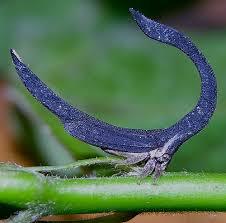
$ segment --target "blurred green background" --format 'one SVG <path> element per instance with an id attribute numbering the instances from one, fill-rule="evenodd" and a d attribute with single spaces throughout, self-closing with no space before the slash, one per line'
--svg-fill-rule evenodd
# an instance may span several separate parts
<path id="1" fill-rule="evenodd" d="M 226 171 L 226 122 L 225 117 L 226 91 L 225 87 L 226 79 L 226 30 L 224 24 L 205 22 L 200 11 L 200 21 L 194 19 L 191 8 L 200 3 L 196 1 L 122 1 L 99 0 L 35 1 L 2 1 L 0 3 L 0 59 L 1 80 L 5 80 L 9 89 L 10 99 L 13 105 L 11 114 L 10 124 L 19 146 L 24 148 L 23 154 L 29 157 L 37 164 L 60 164 L 103 154 L 98 148 L 94 148 L 75 139 L 64 132 L 63 128 L 56 118 L 29 95 L 15 72 L 9 54 L 9 48 L 15 48 L 25 61 L 40 78 L 66 100 L 77 107 L 98 118 L 115 125 L 132 128 L 150 129 L 167 127 L 171 125 L 192 109 L 198 100 L 200 89 L 200 82 L 196 69 L 189 59 L 176 49 L 150 40 L 140 31 L 128 12 L 128 7 L 134 7 L 149 16 L 179 29 L 189 35 L 209 60 L 217 76 L 219 91 L 218 106 L 213 118 L 206 129 L 183 145 L 177 153 L 169 166 L 169 171 Z"/>

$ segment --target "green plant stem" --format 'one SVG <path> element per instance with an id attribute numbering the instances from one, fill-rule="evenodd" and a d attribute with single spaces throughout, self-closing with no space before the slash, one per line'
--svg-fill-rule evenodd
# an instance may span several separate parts
<path id="1" fill-rule="evenodd" d="M 86 166 L 94 165 L 98 164 L 105 164 L 114 165 L 120 162 L 122 159 L 115 157 L 96 157 L 98 158 L 93 158 L 81 160 L 76 161 L 76 162 L 65 165 L 59 166 L 49 166 L 31 167 L 24 167 L 21 169 L 27 170 L 41 172 L 61 171 L 64 170 L 70 170 L 81 167 Z"/>
<path id="2" fill-rule="evenodd" d="M 4 170 L 0 172 L 0 203 L 14 206 L 21 208 L 29 209 L 33 206 L 42 205 L 47 205 L 51 210 L 51 214 L 62 214 L 85 213 L 104 212 L 115 211 L 119 212 L 132 211 L 222 211 L 226 210 L 226 174 L 203 174 L 169 173 L 161 177 L 154 185 L 151 178 L 140 179 L 135 177 L 104 178 L 86 179 L 66 179 L 46 177 L 29 172 L 21 171 L 8 171 Z"/>

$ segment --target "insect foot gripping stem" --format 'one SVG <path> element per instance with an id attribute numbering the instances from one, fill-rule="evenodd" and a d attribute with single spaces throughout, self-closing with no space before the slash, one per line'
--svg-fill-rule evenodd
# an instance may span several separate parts
<path id="1" fill-rule="evenodd" d="M 170 148 L 180 139 L 180 136 L 177 134 L 166 142 L 163 146 L 154 150 L 148 151 L 150 152 L 136 153 L 123 152 L 112 150 L 107 150 L 105 151 L 111 154 L 112 154 L 126 158 L 125 160 L 121 161 L 119 161 L 118 165 L 130 165 L 137 164 L 143 161 L 144 165 L 142 168 L 135 168 L 135 170 L 127 174 L 130 175 L 134 175 L 142 177 L 145 177 L 149 175 L 153 174 L 153 179 L 156 179 L 163 174 L 173 155 Z"/>
<path id="2" fill-rule="evenodd" d="M 167 128 L 154 130 L 131 129 L 118 127 L 99 120 L 74 107 L 61 98 L 55 93 L 33 73 L 29 67 L 25 64 L 15 50 L 10 51 L 15 68 L 21 80 L 32 95 L 38 101 L 55 115 L 57 116 L 64 126 L 66 132 L 78 139 L 88 144 L 96 146 L 109 153 L 126 157 L 124 164 L 128 164 L 145 163 L 140 172 L 141 176 L 153 174 L 154 178 L 159 177 L 166 168 L 170 161 L 173 155 L 184 142 L 199 132 L 207 125 L 215 110 L 217 98 L 217 86 L 213 70 L 203 55 L 192 42 L 189 38 L 172 28 L 149 19 L 137 11 L 129 9 L 135 21 L 146 36 L 157 41 L 171 45 L 177 48 L 186 54 L 192 61 L 195 65 L 199 73 L 201 80 L 201 95 L 196 105 L 192 110 L 173 125 Z"/>

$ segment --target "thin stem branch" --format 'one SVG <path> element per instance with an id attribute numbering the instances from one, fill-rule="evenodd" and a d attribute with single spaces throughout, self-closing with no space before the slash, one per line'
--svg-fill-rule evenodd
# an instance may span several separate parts
<path id="1" fill-rule="evenodd" d="M 64 170 L 68 170 L 77 168 L 85 166 L 95 165 L 100 164 L 105 164 L 114 165 L 118 163 L 122 160 L 121 159 L 116 157 L 98 157 L 96 158 L 92 158 L 83 160 L 79 160 L 73 163 L 65 165 L 59 166 L 49 166 L 31 167 L 24 167 L 21 169 L 32 171 L 43 172 L 43 173 L 47 172 Z"/>

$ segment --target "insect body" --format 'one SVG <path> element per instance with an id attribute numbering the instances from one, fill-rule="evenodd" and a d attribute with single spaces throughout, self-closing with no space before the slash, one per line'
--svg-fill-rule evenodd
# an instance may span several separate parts
<path id="1" fill-rule="evenodd" d="M 201 94 L 196 106 L 178 122 L 168 128 L 149 130 L 122 128 L 108 124 L 89 115 L 72 106 L 58 96 L 39 79 L 23 62 L 14 50 L 11 50 L 11 54 L 16 70 L 22 81 L 31 94 L 47 108 L 58 117 L 63 124 L 66 131 L 73 136 L 89 144 L 99 147 L 109 153 L 126 157 L 125 163 L 134 164 L 142 161 L 146 162 L 140 175 L 148 175 L 154 172 L 154 177 L 160 176 L 167 166 L 173 155 L 184 142 L 204 128 L 208 123 L 216 107 L 217 95 L 217 87 L 215 77 L 212 69 L 204 56 L 196 47 L 189 38 L 172 28 L 149 19 L 134 9 L 129 10 L 140 28 L 149 38 L 174 46 L 184 52 L 193 62 L 199 72 L 201 80 Z"/>

